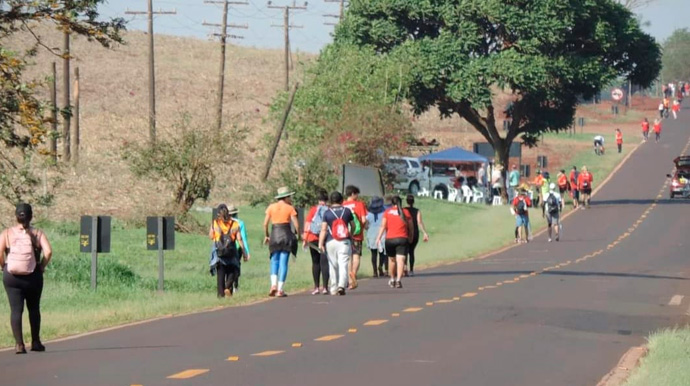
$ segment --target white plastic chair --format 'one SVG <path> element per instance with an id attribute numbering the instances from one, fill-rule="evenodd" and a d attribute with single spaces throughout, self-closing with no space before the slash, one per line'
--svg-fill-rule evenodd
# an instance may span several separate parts
<path id="1" fill-rule="evenodd" d="M 417 196 L 420 197 L 430 197 L 430 193 L 428 189 L 425 187 L 423 187 L 418 191 Z"/>
<path id="2" fill-rule="evenodd" d="M 502 201 L 502 197 L 499 195 L 494 195 L 493 198 L 492 205 L 503 205 Z"/>
<path id="3" fill-rule="evenodd" d="M 443 192 L 440 190 L 435 190 L 433 194 L 434 199 L 442 199 L 443 197 Z"/>
<path id="4" fill-rule="evenodd" d="M 462 191 L 462 201 L 468 203 L 470 203 L 474 195 L 473 191 L 470 187 L 466 185 L 462 185 L 461 187 Z"/>
<path id="5" fill-rule="evenodd" d="M 448 201 L 455 202 L 457 201 L 458 195 L 458 190 L 453 187 L 449 185 L 448 186 Z"/>
<path id="6" fill-rule="evenodd" d="M 480 203 L 483 199 L 484 201 L 484 192 L 476 188 L 473 191 L 473 195 L 472 200 L 473 198 L 473 203 Z"/>

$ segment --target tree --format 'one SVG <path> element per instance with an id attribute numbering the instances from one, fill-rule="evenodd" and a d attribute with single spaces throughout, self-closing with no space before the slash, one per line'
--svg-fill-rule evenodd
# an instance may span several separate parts
<path id="1" fill-rule="evenodd" d="M 426 0 L 352 0 L 344 20 L 336 30 L 335 44 L 353 44 L 374 49 L 381 55 L 392 57 L 409 64 L 406 82 L 407 93 L 415 113 L 419 114 L 436 105 L 444 118 L 456 114 L 468 121 L 494 147 L 497 164 L 506 165 L 511 143 L 518 137 L 531 147 L 542 132 L 564 130 L 572 124 L 578 97 L 591 98 L 606 84 L 620 76 L 626 76 L 636 84 L 647 87 L 656 77 L 660 69 L 660 49 L 652 37 L 642 32 L 631 12 L 611 0 L 464 0 L 448 1 Z M 512 101 L 505 112 L 511 119 L 507 132 L 502 135 L 497 128 L 498 113 L 495 101 L 497 92 L 509 93 Z"/>
<path id="2" fill-rule="evenodd" d="M 687 66 L 690 61 L 690 31 L 686 28 L 675 30 L 669 38 L 663 43 L 663 53 L 662 64 L 663 62 L 662 78 L 666 81 L 672 82 L 675 81 L 686 81 L 690 80 L 690 67 Z"/>
<path id="3" fill-rule="evenodd" d="M 648 5 L 657 1 L 658 0 L 618 0 L 616 1 L 625 7 L 630 10 L 632 10 L 644 7 Z"/>
<path id="4" fill-rule="evenodd" d="M 97 6 L 105 0 L 37 0 L 29 2 L 24 0 L 0 0 L 0 144 L 3 148 L 0 158 L 0 171 L 2 175 L 0 182 L 0 195 L 12 203 L 32 198 L 38 198 L 34 188 L 40 181 L 34 174 L 33 167 L 40 153 L 39 148 L 46 138 L 48 118 L 44 116 L 45 102 L 35 95 L 43 85 L 42 81 L 24 79 L 24 70 L 41 47 L 57 55 L 62 53 L 45 45 L 40 37 L 33 29 L 37 23 L 52 23 L 60 32 L 68 31 L 95 41 L 108 48 L 114 43 L 123 43 L 119 32 L 124 29 L 124 19 L 114 19 L 107 21 L 98 21 Z M 3 42 L 16 33 L 29 33 L 35 38 L 34 43 L 22 51 L 10 51 Z"/>

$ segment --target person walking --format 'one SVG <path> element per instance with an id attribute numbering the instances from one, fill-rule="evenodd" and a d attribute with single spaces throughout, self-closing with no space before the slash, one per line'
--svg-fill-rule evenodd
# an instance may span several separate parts
<path id="1" fill-rule="evenodd" d="M 45 346 L 41 343 L 40 334 L 41 317 L 40 304 L 44 281 L 43 274 L 52 257 L 52 248 L 44 232 L 31 226 L 33 215 L 32 208 L 29 204 L 21 203 L 15 209 L 16 225 L 4 230 L 0 236 L 0 267 L 3 273 L 3 284 L 8 298 L 10 309 L 10 323 L 15 342 L 15 354 L 27 354 L 23 338 L 22 318 L 25 302 L 29 315 L 29 320 L 31 331 L 31 351 L 41 352 L 45 351 Z"/>
<path id="2" fill-rule="evenodd" d="M 248 262 L 251 257 L 248 236 L 247 238 L 246 227 L 244 221 L 238 218 L 239 209 L 233 205 L 228 206 L 228 212 L 232 219 L 238 223 L 240 229 L 241 243 L 237 241 L 238 255 L 244 258 L 238 260 L 239 265 L 238 270 L 233 286 L 233 293 L 237 292 L 239 288 L 239 278 L 241 275 L 241 262 L 245 257 Z"/>
<path id="3" fill-rule="evenodd" d="M 297 236 L 299 233 L 299 225 L 295 208 L 292 205 L 292 197 L 295 193 L 290 191 L 287 187 L 281 187 L 277 190 L 276 201 L 267 208 L 263 226 L 265 236 L 264 239 L 264 244 L 269 245 L 270 257 L 270 276 L 271 284 L 269 296 L 287 297 L 287 295 L 284 291 L 284 286 L 288 272 L 288 260 L 291 252 L 296 256 L 297 248 Z M 270 234 L 268 228 L 270 223 L 272 226 Z"/>
<path id="4" fill-rule="evenodd" d="M 658 119 L 656 119 L 653 126 L 653 130 L 655 134 L 655 143 L 657 143 L 661 140 L 660 139 L 662 128 L 661 121 Z"/>
<path id="5" fill-rule="evenodd" d="M 557 185 L 560 193 L 562 197 L 569 189 L 568 177 L 566 176 L 565 171 L 564 169 L 561 169 L 557 175 Z"/>
<path id="6" fill-rule="evenodd" d="M 647 141 L 649 136 L 650 124 L 647 118 L 645 117 L 641 125 L 642 126 L 642 130 L 643 140 L 646 141 Z"/>
<path id="7" fill-rule="evenodd" d="M 578 188 L 582 195 L 583 205 L 582 209 L 589 208 L 591 197 L 593 177 L 591 173 L 588 170 L 586 166 L 583 166 L 580 173 L 578 177 Z"/>
<path id="8" fill-rule="evenodd" d="M 217 212 L 217 216 L 214 220 L 209 231 L 209 237 L 213 242 L 211 262 L 211 274 L 217 275 L 217 293 L 218 297 L 231 297 L 234 292 L 234 285 L 239 274 L 240 266 L 240 251 L 246 251 L 240 231 L 240 224 L 231 217 L 228 206 L 224 204 L 219 204 Z M 247 256 L 243 255 L 246 262 L 248 260 Z"/>
<path id="9" fill-rule="evenodd" d="M 674 120 L 678 118 L 678 112 L 679 114 L 681 104 L 680 103 L 676 98 L 673 102 L 672 107 L 672 112 L 674 119 Z"/>
<path id="10" fill-rule="evenodd" d="M 428 242 L 429 238 L 422 219 L 422 211 L 414 207 L 415 198 L 412 194 L 406 196 L 406 201 L 408 205 L 405 209 L 410 213 L 413 225 L 413 234 L 412 241 L 409 246 L 408 253 L 406 257 L 404 273 L 407 273 L 407 267 L 409 267 L 409 276 L 414 276 L 415 250 L 420 238 L 420 229 L 422 232 L 424 242 Z"/>
<path id="11" fill-rule="evenodd" d="M 385 249 L 389 259 L 389 271 L 391 278 L 388 285 L 395 288 L 402 288 L 401 278 L 402 279 L 405 260 L 414 232 L 411 212 L 402 208 L 400 196 L 392 196 L 392 207 L 384 212 L 383 221 L 376 240 L 377 245 L 379 246 L 385 233 Z"/>
<path id="12" fill-rule="evenodd" d="M 534 204 L 537 205 L 539 204 L 541 195 L 541 189 L 544 183 L 544 178 L 541 170 L 537 170 L 536 175 L 532 183 L 534 187 L 535 191 L 534 198 L 535 196 Z"/>
<path id="13" fill-rule="evenodd" d="M 314 285 L 314 289 L 311 295 L 316 295 L 320 293 L 325 295 L 329 293 L 328 289 L 329 275 L 329 263 L 326 253 L 322 252 L 318 244 L 325 213 L 329 210 L 328 205 L 328 193 L 323 189 L 318 192 L 318 201 L 317 205 L 311 207 L 305 219 L 303 241 L 303 248 L 309 248 L 312 260 L 312 273 Z"/>
<path id="14" fill-rule="evenodd" d="M 548 198 L 546 200 L 546 218 L 548 226 L 548 242 L 552 242 L 553 228 L 555 228 L 555 233 L 556 235 L 555 240 L 560 242 L 561 231 L 560 218 L 560 214 L 563 208 L 563 202 L 562 197 L 556 190 L 556 185 L 552 183 L 550 186 L 550 190 Z"/>
<path id="15" fill-rule="evenodd" d="M 577 209 L 579 205 L 580 192 L 578 183 L 579 173 L 576 166 L 573 166 L 569 176 L 569 179 L 571 190 L 573 209 Z"/>
<path id="16" fill-rule="evenodd" d="M 377 245 L 376 239 L 382 223 L 384 208 L 384 202 L 382 198 L 376 196 L 372 198 L 368 208 L 366 232 L 367 243 L 371 253 L 371 259 L 373 274 L 374 277 L 386 277 L 388 274 L 388 260 L 385 254 L 385 250 L 383 245 Z"/>
<path id="17" fill-rule="evenodd" d="M 508 181 L 508 185 L 509 191 L 508 189 L 509 198 L 508 196 L 509 202 L 513 200 L 517 193 L 517 189 L 520 182 L 520 173 L 516 164 L 513 164 L 511 172 L 510 171 Z"/>
<path id="18" fill-rule="evenodd" d="M 529 229 L 530 225 L 529 220 L 529 208 L 533 205 L 527 193 L 527 189 L 520 189 L 518 194 L 512 202 L 511 210 L 516 217 L 516 243 L 525 243 L 529 241 Z M 524 226 L 524 232 L 522 231 Z"/>
<path id="19" fill-rule="evenodd" d="M 664 101 L 662 100 L 659 105 L 658 107 L 659 115 L 659 119 L 663 119 L 664 117 L 665 108 L 664 105 Z"/>
<path id="20" fill-rule="evenodd" d="M 548 196 L 549 192 L 549 187 L 551 183 L 550 176 L 550 175 L 547 171 L 543 171 L 542 173 L 543 179 L 540 190 L 541 204 L 542 213 L 544 216 L 545 206 L 545 201 Z"/>
<path id="21" fill-rule="evenodd" d="M 356 217 L 355 221 L 358 221 L 360 225 L 360 230 L 358 233 L 353 230 L 352 239 L 352 256 L 350 268 L 350 289 L 356 289 L 358 285 L 357 282 L 357 274 L 359 269 L 364 237 L 363 230 L 366 226 L 366 217 L 367 213 L 366 206 L 359 198 L 360 191 L 358 187 L 351 185 L 345 187 L 345 195 L 347 196 L 347 200 L 343 202 L 343 206 L 349 209 Z"/>
<path id="22" fill-rule="evenodd" d="M 319 248 L 322 253 L 326 253 L 328 257 L 330 274 L 330 293 L 333 295 L 346 295 L 346 290 L 350 275 L 349 265 L 352 252 L 351 230 L 354 229 L 354 215 L 350 209 L 343 206 L 343 197 L 341 193 L 336 191 L 330 194 L 330 209 L 325 213 L 319 238 Z"/>
<path id="23" fill-rule="evenodd" d="M 623 136 L 621 131 L 618 127 L 615 131 L 615 135 L 617 147 L 618 149 L 618 153 L 622 153 Z"/>
<path id="24" fill-rule="evenodd" d="M 668 118 L 669 116 L 669 112 L 671 103 L 669 97 L 665 97 L 662 102 L 663 106 L 663 118 Z"/>

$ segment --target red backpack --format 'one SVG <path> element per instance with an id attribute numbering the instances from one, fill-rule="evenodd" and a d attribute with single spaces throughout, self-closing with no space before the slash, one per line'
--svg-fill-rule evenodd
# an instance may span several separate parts
<path id="1" fill-rule="evenodd" d="M 6 235 L 9 252 L 6 259 L 7 271 L 14 275 L 28 275 L 34 272 L 40 253 L 37 240 L 35 239 L 39 236 L 33 234 L 32 230 L 21 232 L 17 232 L 16 228 L 8 228 Z M 12 239 L 11 244 L 9 235 L 11 231 Z"/>
<path id="2" fill-rule="evenodd" d="M 330 211 L 336 218 L 332 224 L 330 229 L 331 235 L 335 240 L 341 241 L 346 240 L 350 238 L 350 233 L 349 228 L 347 224 L 343 219 L 345 211 L 344 207 L 339 217 L 331 208 Z"/>

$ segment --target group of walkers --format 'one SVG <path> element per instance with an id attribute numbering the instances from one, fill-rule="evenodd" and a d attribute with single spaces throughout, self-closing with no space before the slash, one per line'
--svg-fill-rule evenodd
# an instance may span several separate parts
<path id="1" fill-rule="evenodd" d="M 661 120 L 657 118 L 654 121 L 653 129 L 655 136 L 655 142 L 657 143 L 660 141 L 662 128 Z M 644 141 L 647 141 L 649 139 L 650 123 L 646 117 L 641 124 L 642 128 L 642 136 Z"/>

